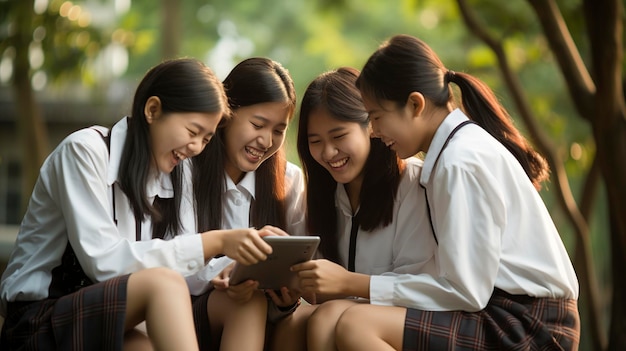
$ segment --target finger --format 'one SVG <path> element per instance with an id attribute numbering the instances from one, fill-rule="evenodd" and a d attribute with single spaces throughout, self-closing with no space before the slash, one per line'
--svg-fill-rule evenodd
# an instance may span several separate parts
<path id="1" fill-rule="evenodd" d="M 261 237 L 273 235 L 274 236 L 289 236 L 289 234 L 280 228 L 273 226 L 269 225 L 265 225 L 261 230 L 259 234 Z"/>
<path id="2" fill-rule="evenodd" d="M 272 248 L 268 243 L 263 240 L 261 235 L 260 234 L 262 231 L 257 235 L 256 235 L 251 238 L 253 242 L 255 247 L 263 253 L 267 255 L 271 254 L 272 252 Z"/>
<path id="3" fill-rule="evenodd" d="M 277 294 L 272 289 L 268 289 L 264 291 L 278 307 L 279 306 L 283 304 L 283 303 Z"/>

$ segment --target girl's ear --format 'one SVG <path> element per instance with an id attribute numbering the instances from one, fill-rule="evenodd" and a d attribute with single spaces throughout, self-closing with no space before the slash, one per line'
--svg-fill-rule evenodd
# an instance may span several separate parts
<path id="1" fill-rule="evenodd" d="M 409 96 L 407 100 L 407 106 L 411 109 L 413 117 L 417 117 L 421 114 L 425 107 L 425 99 L 423 95 L 421 93 L 417 92 L 412 92 Z"/>
<path id="2" fill-rule="evenodd" d="M 156 119 L 158 118 L 161 112 L 161 103 L 160 99 L 156 96 L 152 96 L 148 98 L 144 107 L 144 113 L 147 123 L 150 124 Z"/>

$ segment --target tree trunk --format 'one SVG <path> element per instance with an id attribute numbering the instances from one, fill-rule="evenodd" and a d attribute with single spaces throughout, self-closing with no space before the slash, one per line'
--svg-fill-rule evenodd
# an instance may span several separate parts
<path id="1" fill-rule="evenodd" d="M 33 0 L 21 0 L 16 11 L 16 23 L 18 28 L 14 37 L 15 56 L 13 82 L 17 115 L 16 120 L 18 139 L 21 143 L 22 151 L 22 193 L 21 213 L 25 212 L 27 203 L 39 173 L 39 169 L 49 152 L 47 129 L 42 117 L 40 108 L 35 100 L 34 93 L 30 81 L 29 46 L 31 42 L 32 34 L 31 24 L 33 20 Z"/>
<path id="2" fill-rule="evenodd" d="M 609 330 L 609 350 L 626 350 L 626 290 L 626 284 L 623 271 L 626 266 L 626 210 L 626 164 L 623 159 L 626 154 L 626 110 L 622 83 L 623 37 L 623 5 L 621 0 L 592 1 L 584 0 L 584 6 L 591 47 L 592 71 L 597 88 L 594 104 L 595 112 L 592 125 L 601 172 L 607 188 L 609 211 L 612 276 L 613 284 L 611 324 Z"/>
<path id="3" fill-rule="evenodd" d="M 181 36 L 181 0 L 162 0 L 161 4 L 162 10 L 162 24 L 161 28 L 162 48 L 162 59 L 169 59 L 176 58 L 179 53 L 179 49 Z"/>

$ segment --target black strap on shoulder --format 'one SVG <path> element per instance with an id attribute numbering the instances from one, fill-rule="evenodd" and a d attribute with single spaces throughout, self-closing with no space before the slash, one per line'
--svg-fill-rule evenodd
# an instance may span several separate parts
<path id="1" fill-rule="evenodd" d="M 112 188 L 112 197 L 113 215 L 113 219 L 117 227 L 118 222 L 116 214 L 115 189 L 115 183 L 113 183 Z M 141 226 L 142 228 L 141 218 L 135 218 L 136 228 L 136 241 L 141 241 Z M 107 146 L 107 151 L 108 149 L 110 153 L 110 145 L 111 141 L 110 132 L 106 136 L 99 130 L 94 128 L 100 135 L 104 141 Z"/>
<path id="2" fill-rule="evenodd" d="M 466 120 L 455 127 L 448 136 L 437 157 L 433 166 L 433 172 L 437 164 L 440 157 L 444 150 L 447 146 L 449 142 L 459 129 L 466 125 L 471 123 L 476 124 L 473 120 Z M 431 209 L 428 198 L 427 190 L 424 185 L 420 184 L 420 185 L 424 190 L 425 198 L 427 206 L 427 210 L 430 224 L 431 228 L 435 241 L 438 246 L 438 240 L 435 231 L 432 219 Z"/>
<path id="3" fill-rule="evenodd" d="M 115 197 L 115 192 L 114 187 L 115 189 L 115 184 L 113 184 L 112 187 L 112 202 L 113 218 L 114 222 L 117 226 L 118 221 L 117 220 L 116 214 Z M 99 129 L 93 128 L 101 136 L 107 147 L 107 149 L 110 153 L 110 142 L 111 138 L 110 137 L 110 133 L 106 135 L 103 134 Z"/>
<path id="4" fill-rule="evenodd" d="M 356 246 L 358 231 L 360 226 L 358 218 L 358 213 L 352 216 L 351 231 L 349 245 L 349 251 L 348 270 L 351 272 L 355 272 L 355 264 Z"/>

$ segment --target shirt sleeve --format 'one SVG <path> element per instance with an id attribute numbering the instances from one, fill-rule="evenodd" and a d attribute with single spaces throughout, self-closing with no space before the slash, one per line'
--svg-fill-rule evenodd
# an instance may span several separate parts
<path id="1" fill-rule="evenodd" d="M 111 191 L 106 179 L 108 166 L 108 152 L 103 142 L 96 136 L 82 134 L 64 144 L 48 165 L 51 176 L 47 187 L 60 208 L 67 228 L 68 239 L 87 276 L 96 281 L 103 281 L 121 275 L 152 267 L 168 267 L 186 275 L 192 274 L 201 268 L 204 260 L 200 236 L 180 236 L 168 241 L 157 239 L 136 242 L 127 239 L 120 234 L 113 220 L 109 196 Z M 124 197 L 115 201 L 129 201 Z"/>
<path id="2" fill-rule="evenodd" d="M 433 222 L 438 242 L 436 257 L 437 268 L 435 274 L 404 274 L 396 276 L 382 276 L 372 280 L 371 285 L 376 292 L 387 297 L 382 304 L 390 304 L 392 300 L 397 305 L 427 310 L 454 310 L 477 311 L 483 309 L 487 304 L 492 294 L 499 265 L 501 232 L 506 220 L 502 193 L 496 188 L 497 180 L 490 177 L 487 172 L 469 171 L 462 167 L 453 165 L 441 168 L 428 192 Z M 378 288 L 393 284 L 393 289 Z"/>

